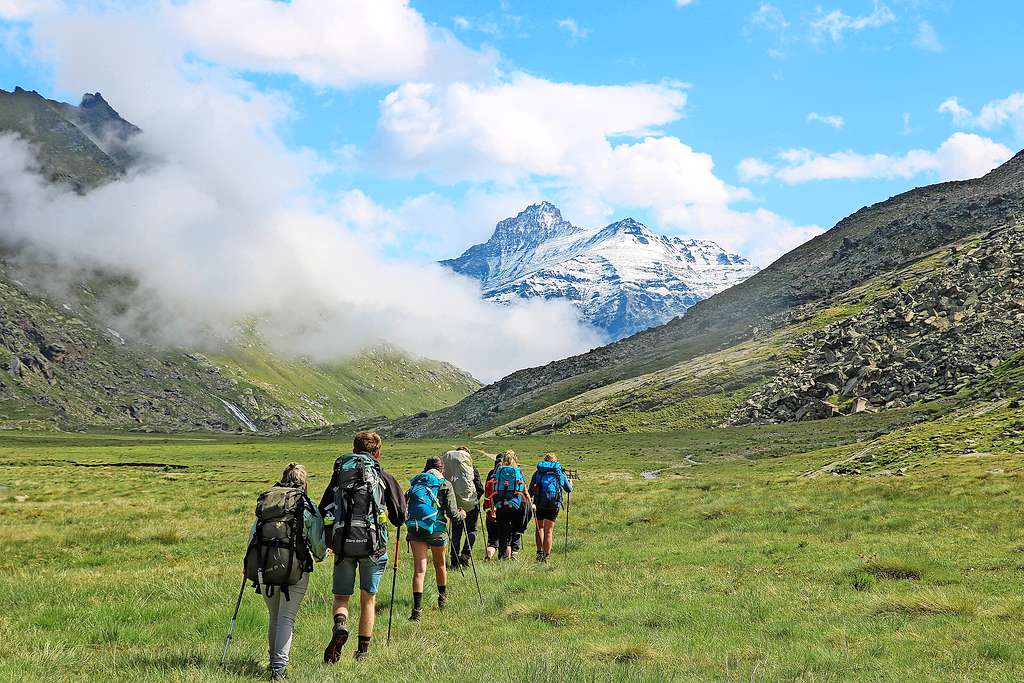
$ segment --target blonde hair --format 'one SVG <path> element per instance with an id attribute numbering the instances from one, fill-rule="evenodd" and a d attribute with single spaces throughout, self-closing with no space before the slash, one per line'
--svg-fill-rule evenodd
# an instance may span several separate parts
<path id="1" fill-rule="evenodd" d="M 502 459 L 502 465 L 507 466 L 514 466 L 518 465 L 518 463 L 515 451 L 510 449 L 505 452 Z"/>
<path id="2" fill-rule="evenodd" d="M 554 453 L 548 453 L 544 455 L 544 461 L 549 462 L 558 462 L 558 456 Z"/>
<path id="3" fill-rule="evenodd" d="M 306 469 L 302 464 L 294 463 L 289 463 L 283 472 L 280 482 L 281 486 L 296 488 L 300 488 L 306 491 L 308 484 L 308 475 Z"/>

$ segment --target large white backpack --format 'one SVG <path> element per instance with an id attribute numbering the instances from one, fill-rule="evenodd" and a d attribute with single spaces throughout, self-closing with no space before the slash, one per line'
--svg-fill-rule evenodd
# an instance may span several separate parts
<path id="1" fill-rule="evenodd" d="M 466 511 L 475 509 L 479 503 L 474 482 L 474 468 L 471 455 L 465 451 L 453 450 L 444 454 L 443 459 L 445 477 L 452 485 L 459 509 Z"/>

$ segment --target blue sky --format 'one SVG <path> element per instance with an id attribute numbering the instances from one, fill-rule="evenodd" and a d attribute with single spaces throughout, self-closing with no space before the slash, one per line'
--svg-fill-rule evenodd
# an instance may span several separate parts
<path id="1" fill-rule="evenodd" d="M 1015 3 L 942 0 L 840 0 L 816 2 L 725 0 L 610 2 L 445 1 L 353 3 L 339 15 L 322 2 L 276 3 L 263 22 L 258 16 L 269 2 L 195 0 L 164 5 L 64 3 L 45 0 L 0 0 L 6 49 L 0 59 L 0 88 L 33 87 L 48 96 L 75 101 L 82 90 L 102 90 L 125 117 L 145 127 L 152 113 L 120 71 L 99 60 L 93 73 L 68 65 L 83 55 L 45 47 L 88 20 L 110 25 L 129 15 L 176 36 L 169 50 L 180 52 L 180 69 L 208 68 L 215 76 L 190 74 L 186 82 L 225 78 L 244 101 L 266 93 L 286 111 L 267 115 L 267 125 L 286 152 L 304 149 L 317 160 L 303 198 L 381 246 L 388 256 L 417 261 L 447 257 L 488 236 L 495 222 L 535 199 L 551 199 L 575 222 L 591 226 L 633 215 L 661 232 L 711 238 L 764 264 L 858 208 L 918 185 L 982 173 L 1024 145 L 1020 34 L 1024 6 Z M 135 60 L 128 47 L 115 55 L 122 65 Z"/>

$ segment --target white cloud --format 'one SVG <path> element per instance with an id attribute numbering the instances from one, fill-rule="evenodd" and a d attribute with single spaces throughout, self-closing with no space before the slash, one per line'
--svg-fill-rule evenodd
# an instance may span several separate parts
<path id="1" fill-rule="evenodd" d="M 683 7 L 692 4 L 693 0 L 675 0 L 677 8 L 678 7 Z"/>
<path id="2" fill-rule="evenodd" d="M 782 10 L 776 6 L 766 2 L 762 2 L 758 8 L 751 16 L 749 20 L 749 25 L 773 32 L 780 32 L 786 29 L 789 25 Z"/>
<path id="3" fill-rule="evenodd" d="M 903 135 L 908 135 L 913 132 L 911 126 L 911 114 L 908 112 L 904 112 L 902 116 L 902 131 L 901 131 Z"/>
<path id="4" fill-rule="evenodd" d="M 463 16 L 454 16 L 453 23 L 456 29 L 464 31 L 476 31 L 493 36 L 501 36 L 501 30 L 496 22 L 488 20 L 479 20 L 473 19 Z"/>
<path id="5" fill-rule="evenodd" d="M 1024 92 L 1015 92 L 1005 98 L 991 101 L 985 104 L 977 115 L 967 108 L 961 105 L 956 97 L 951 97 L 941 103 L 938 109 L 939 113 L 946 113 L 950 114 L 955 124 L 970 126 L 987 130 L 993 130 L 1010 125 L 1018 136 L 1024 137 Z"/>
<path id="6" fill-rule="evenodd" d="M 845 124 L 845 118 L 839 115 L 822 115 L 816 112 L 812 112 L 807 115 L 807 121 L 812 122 L 817 122 L 838 129 L 842 128 Z"/>
<path id="7" fill-rule="evenodd" d="M 790 149 L 777 154 L 780 164 L 773 166 L 759 159 L 744 160 L 743 164 L 759 169 L 763 178 L 764 167 L 771 166 L 773 176 L 789 184 L 797 184 L 819 180 L 850 179 L 880 179 L 909 178 L 925 173 L 937 176 L 939 180 L 967 179 L 983 175 L 1013 156 L 1010 149 L 989 139 L 970 133 L 957 132 L 934 150 L 911 150 L 902 155 L 864 154 L 851 151 L 842 151 L 825 155 L 806 149 Z"/>
<path id="8" fill-rule="evenodd" d="M 557 21 L 557 26 L 568 33 L 572 41 L 586 39 L 590 35 L 590 30 L 579 25 L 575 19 L 571 18 L 565 18 Z"/>
<path id="9" fill-rule="evenodd" d="M 812 41 L 819 42 L 828 37 L 834 42 L 841 42 L 848 31 L 858 32 L 867 29 L 880 27 L 895 21 L 897 16 L 885 5 L 875 1 L 873 12 L 859 17 L 853 17 L 838 9 L 826 12 L 820 7 L 816 8 L 815 16 L 809 23 Z"/>
<path id="10" fill-rule="evenodd" d="M 189 42 L 169 31 L 158 13 L 144 10 L 113 15 L 86 12 L 50 15 L 32 28 L 36 48 L 53 68 L 59 90 L 83 92 L 100 88 L 117 109 L 145 131 L 135 139 L 145 163 L 126 178 L 83 195 L 50 185 L 32 172 L 33 161 L 27 145 L 7 137 L 0 141 L 0 233 L 68 271 L 80 266 L 125 274 L 139 283 L 137 291 L 114 326 L 165 343 L 216 347 L 239 320 L 257 320 L 269 342 L 284 351 L 330 360 L 384 340 L 418 354 L 451 361 L 485 379 L 591 348 L 599 337 L 580 323 L 569 304 L 536 301 L 509 310 L 479 301 L 479 284 L 436 267 L 391 259 L 358 227 L 395 219 L 396 231 L 433 210 L 426 197 L 408 201 L 392 219 L 355 195 L 345 196 L 342 206 L 327 206 L 312 182 L 324 163 L 309 151 L 289 149 L 276 134 L 277 123 L 294 114 L 285 98 L 258 92 L 250 84 L 213 66 L 188 61 Z M 488 344 L 482 344 L 465 330 L 488 330 Z"/>
<path id="11" fill-rule="evenodd" d="M 771 177 L 775 169 L 772 165 L 758 158 L 745 158 L 737 166 L 738 175 L 742 181 L 747 182 L 765 179 Z"/>
<path id="12" fill-rule="evenodd" d="M 0 20 L 9 20 L 18 21 L 30 19 L 34 16 L 55 10 L 59 5 L 58 0 L 0 0 Z"/>
<path id="13" fill-rule="evenodd" d="M 937 52 L 941 52 L 944 48 L 933 26 L 926 20 L 921 20 L 918 26 L 917 32 L 913 41 L 914 46 L 925 51 Z"/>
<path id="14" fill-rule="evenodd" d="M 404 0 L 296 0 L 286 3 L 269 0 L 191 0 L 163 6 L 171 21 L 188 37 L 192 48 L 202 56 L 239 69 L 291 74 L 319 86 L 348 87 L 376 83 L 395 83 L 411 79 L 451 80 L 488 74 L 494 70 L 497 58 L 493 53 L 471 51 L 449 33 L 430 24 Z"/>

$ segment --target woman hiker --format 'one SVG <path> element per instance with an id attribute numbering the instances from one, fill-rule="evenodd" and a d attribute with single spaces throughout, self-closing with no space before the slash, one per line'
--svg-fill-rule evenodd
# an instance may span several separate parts
<path id="1" fill-rule="evenodd" d="M 532 503 L 526 490 L 526 483 L 514 451 L 509 450 L 503 454 L 500 466 L 495 468 L 489 501 L 489 509 L 493 510 L 497 543 L 497 554 L 500 559 L 515 559 L 517 542 L 521 537 L 532 511 Z"/>
<path id="2" fill-rule="evenodd" d="M 443 478 L 444 467 L 441 457 L 432 457 L 427 459 L 423 472 L 412 478 L 406 497 L 408 512 L 406 523 L 408 530 L 407 536 L 413 557 L 414 571 L 412 585 L 414 603 L 410 620 L 417 621 L 421 618 L 423 589 L 429 553 L 434 568 L 438 594 L 438 608 L 443 610 L 447 602 L 447 570 L 445 560 L 445 552 L 448 541 L 446 518 L 457 524 L 463 523 L 466 513 L 458 508 L 455 494 L 450 482 Z"/>
<path id="3" fill-rule="evenodd" d="M 314 561 L 322 561 L 326 554 L 323 521 L 317 508 L 308 497 L 308 477 L 304 465 L 291 463 L 284 470 L 280 481 L 260 496 L 257 505 L 257 521 L 251 526 L 249 546 L 246 556 L 246 576 L 255 582 L 265 601 L 269 613 L 268 636 L 269 670 L 271 680 L 278 681 L 286 678 L 295 620 L 308 585 Z M 292 522 L 301 515 L 302 529 L 296 529 Z"/>
<path id="4" fill-rule="evenodd" d="M 538 562 L 546 562 L 551 553 L 555 522 L 562 504 L 562 493 L 572 493 L 572 485 L 563 470 L 554 453 L 548 453 L 538 465 L 529 485 L 529 492 L 535 503 L 535 519 L 536 527 L 535 536 Z"/>

